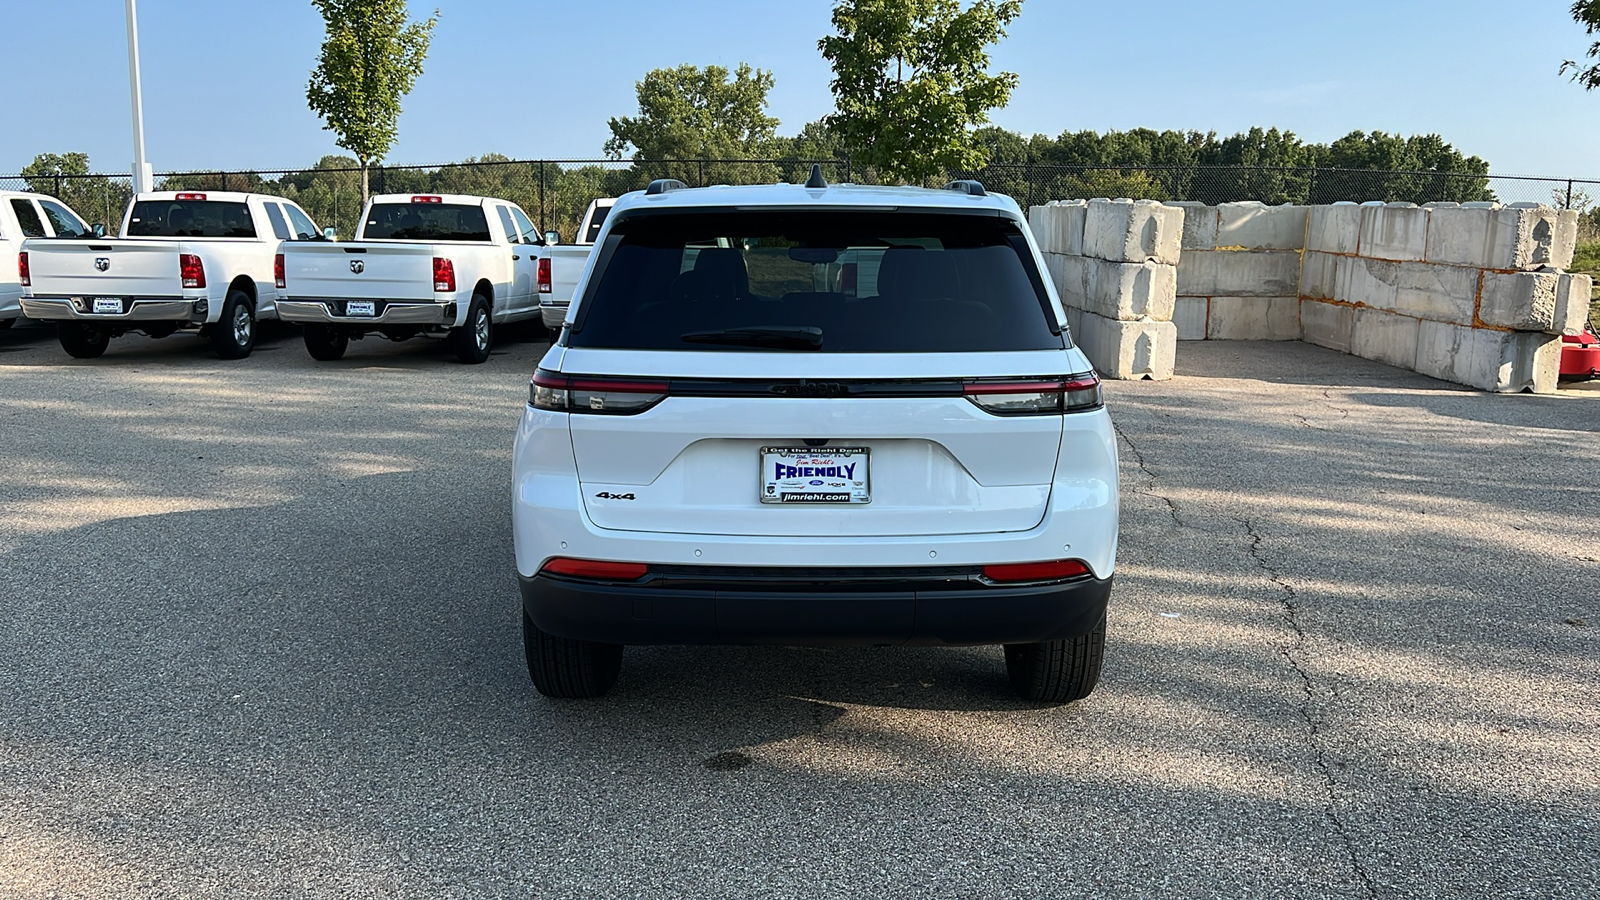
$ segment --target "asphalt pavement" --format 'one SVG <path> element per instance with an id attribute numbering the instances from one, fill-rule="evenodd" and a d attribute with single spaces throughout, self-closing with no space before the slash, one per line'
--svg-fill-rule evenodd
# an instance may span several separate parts
<path id="1" fill-rule="evenodd" d="M 313 363 L 290 330 L 274 329 L 248 361 L 220 362 L 198 338 L 119 338 L 99 361 L 69 360 L 44 328 L 0 330 L 0 896 L 11 897 L 1564 897 L 1593 896 L 1600 870 L 1600 390 L 1493 397 L 1304 344 L 1182 343 L 1175 381 L 1107 384 L 1122 451 L 1123 525 L 1104 680 L 1092 697 L 1067 707 L 1033 707 L 1009 695 L 999 649 L 629 648 L 618 689 L 600 701 L 553 702 L 534 693 L 523 666 L 509 520 L 511 439 L 542 344 L 534 329 L 507 329 L 486 365 L 462 366 L 439 343 L 363 340 L 339 363 Z"/>

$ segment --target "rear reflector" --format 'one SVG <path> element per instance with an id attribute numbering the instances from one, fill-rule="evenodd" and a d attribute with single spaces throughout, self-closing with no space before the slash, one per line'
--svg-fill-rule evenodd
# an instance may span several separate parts
<path id="1" fill-rule="evenodd" d="M 180 254 L 180 277 L 183 288 L 203 288 L 207 287 L 203 265 L 199 257 L 193 254 Z"/>
<path id="2" fill-rule="evenodd" d="M 983 576 L 992 581 L 1007 583 L 1054 581 L 1082 576 L 1091 573 L 1086 564 L 1079 560 L 1062 560 L 1058 561 L 1012 564 L 988 565 L 982 568 Z"/>
<path id="3" fill-rule="evenodd" d="M 24 251 L 18 253 L 18 268 L 20 285 L 24 287 L 31 286 L 31 276 L 28 253 Z"/>
<path id="4" fill-rule="evenodd" d="M 286 288 L 285 271 L 285 261 L 284 254 L 278 252 L 274 259 L 274 268 L 275 286 L 280 289 Z"/>
<path id="5" fill-rule="evenodd" d="M 410 199 L 412 203 L 442 203 L 442 198 L 439 196 L 434 196 L 429 195 L 425 196 L 414 196 Z"/>
<path id="6" fill-rule="evenodd" d="M 585 560 L 566 558 L 554 558 L 545 563 L 541 572 L 572 577 L 614 581 L 636 581 L 648 573 L 648 566 L 644 564 Z"/>
<path id="7" fill-rule="evenodd" d="M 456 292 L 456 281 L 453 263 L 450 259 L 435 257 L 433 262 L 434 291 L 439 292 Z"/>
<path id="8" fill-rule="evenodd" d="M 177 193 L 175 199 L 179 201 L 205 201 L 207 196 L 205 193 Z"/>

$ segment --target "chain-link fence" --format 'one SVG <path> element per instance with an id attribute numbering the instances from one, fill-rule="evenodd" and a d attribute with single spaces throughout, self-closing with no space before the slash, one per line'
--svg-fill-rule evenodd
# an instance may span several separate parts
<path id="1" fill-rule="evenodd" d="M 1011 195 L 1025 207 L 1056 199 L 1119 197 L 1215 203 L 1245 200 L 1279 203 L 1484 201 L 1533 202 L 1588 211 L 1600 197 L 1600 181 L 1456 173 L 1281 167 L 1211 166 L 1112 167 L 1006 163 L 969 171 L 952 171 L 926 181 L 931 187 L 953 178 L 976 178 L 992 191 Z M 600 160 L 478 161 L 443 165 L 374 167 L 369 174 L 372 193 L 458 193 L 500 197 L 517 203 L 539 221 L 542 230 L 557 230 L 569 241 L 589 201 L 643 188 L 654 178 L 673 177 L 693 186 L 804 181 L 816 162 L 830 182 L 878 183 L 876 172 L 845 159 L 737 160 L 699 159 L 667 161 Z M 352 235 L 361 206 L 361 172 L 353 167 L 269 171 L 203 171 L 158 174 L 157 188 L 172 190 L 244 190 L 283 195 L 295 200 L 320 223 Z M 37 191 L 59 196 L 86 217 L 116 230 L 131 194 L 131 178 L 123 173 L 73 176 L 0 176 L 0 188 Z"/>

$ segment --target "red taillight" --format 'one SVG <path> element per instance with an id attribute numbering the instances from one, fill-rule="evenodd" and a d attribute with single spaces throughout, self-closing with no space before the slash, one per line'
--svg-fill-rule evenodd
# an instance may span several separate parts
<path id="1" fill-rule="evenodd" d="M 434 257 L 433 265 L 434 291 L 439 292 L 455 292 L 457 288 L 453 263 L 450 259 Z"/>
<path id="2" fill-rule="evenodd" d="M 991 581 L 1007 583 L 1052 581 L 1068 579 L 1090 574 L 1089 568 L 1081 560 L 1061 560 L 1057 561 L 1010 564 L 987 565 L 982 567 L 982 575 Z"/>
<path id="3" fill-rule="evenodd" d="M 274 270 L 275 286 L 280 289 L 286 288 L 284 254 L 278 252 L 274 259 Z"/>
<path id="4" fill-rule="evenodd" d="M 183 288 L 206 288 L 206 281 L 203 265 L 199 257 L 193 254 L 180 254 L 180 275 Z"/>
<path id="5" fill-rule="evenodd" d="M 566 558 L 554 558 L 545 563 L 541 571 L 545 573 L 591 579 L 613 581 L 635 581 L 645 576 L 648 572 L 648 566 L 644 564 L 585 560 Z"/>
<path id="6" fill-rule="evenodd" d="M 669 394 L 669 382 L 622 379 L 573 378 L 541 370 L 534 375 L 530 392 L 530 402 L 535 408 L 562 412 L 619 415 L 637 414 L 655 406 Z"/>
<path id="7" fill-rule="evenodd" d="M 858 263 L 843 263 L 840 273 L 840 293 L 849 296 L 855 296 L 857 292 L 858 278 Z"/>
<path id="8" fill-rule="evenodd" d="M 548 258 L 539 258 L 537 266 L 537 284 L 539 293 L 551 293 L 553 289 L 551 271 L 551 260 Z"/>
<path id="9" fill-rule="evenodd" d="M 988 412 L 1001 415 L 1027 415 L 1068 413 L 1100 408 L 1103 404 L 1099 379 L 1092 373 L 1081 373 L 1058 379 L 976 381 L 965 384 L 962 391 L 971 402 Z"/>
<path id="10" fill-rule="evenodd" d="M 18 268 L 20 285 L 24 287 L 31 286 L 31 276 L 28 253 L 24 251 L 18 253 Z"/>
<path id="11" fill-rule="evenodd" d="M 177 193 L 175 199 L 179 201 L 206 201 L 206 193 Z"/>
<path id="12" fill-rule="evenodd" d="M 439 196 L 426 195 L 428 196 L 414 196 L 410 199 L 412 203 L 428 203 L 433 204 L 442 203 L 442 198 Z"/>

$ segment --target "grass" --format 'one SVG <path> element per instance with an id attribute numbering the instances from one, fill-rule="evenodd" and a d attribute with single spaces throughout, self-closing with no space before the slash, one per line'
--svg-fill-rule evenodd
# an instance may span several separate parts
<path id="1" fill-rule="evenodd" d="M 1569 271 L 1594 276 L 1596 280 L 1596 285 L 1591 297 L 1590 321 L 1600 324 L 1600 240 L 1579 242 Z"/>

